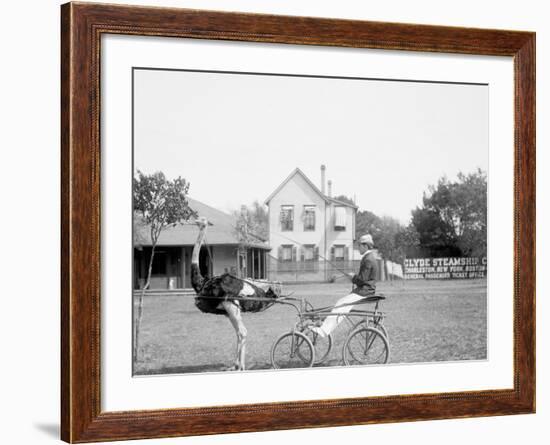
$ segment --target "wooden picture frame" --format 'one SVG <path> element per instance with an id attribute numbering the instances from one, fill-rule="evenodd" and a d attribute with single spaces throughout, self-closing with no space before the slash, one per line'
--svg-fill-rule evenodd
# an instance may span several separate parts
<path id="1" fill-rule="evenodd" d="M 61 203 L 61 333 L 61 438 L 70 443 L 330 426 L 529 413 L 535 412 L 535 33 L 523 32 L 282 16 L 82 3 L 69 3 L 61 6 Z M 117 34 L 329 46 L 504 56 L 513 56 L 515 83 L 514 261 L 514 389 L 324 400 L 125 412 L 102 412 L 100 401 L 100 362 L 101 358 L 100 295 L 100 62 L 102 34 Z"/>

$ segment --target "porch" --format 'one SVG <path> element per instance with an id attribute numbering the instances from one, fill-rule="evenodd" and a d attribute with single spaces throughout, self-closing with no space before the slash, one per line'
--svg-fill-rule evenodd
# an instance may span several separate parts
<path id="1" fill-rule="evenodd" d="M 242 250 L 236 245 L 202 246 L 199 257 L 199 267 L 203 276 L 212 276 L 230 273 L 244 278 L 267 279 L 266 248 L 250 247 Z M 191 259 L 193 248 L 192 244 L 185 246 L 158 246 L 155 251 L 151 273 L 151 279 L 149 290 L 166 290 L 187 289 L 191 288 Z M 151 246 L 144 246 L 140 249 L 134 248 L 133 289 L 142 289 L 146 283 L 151 251 Z"/>

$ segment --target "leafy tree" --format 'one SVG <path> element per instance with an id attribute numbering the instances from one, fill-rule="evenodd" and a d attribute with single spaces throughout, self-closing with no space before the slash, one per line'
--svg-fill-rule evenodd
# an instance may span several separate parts
<path id="1" fill-rule="evenodd" d="M 373 237 L 377 245 L 378 243 L 378 238 L 380 233 L 382 229 L 382 223 L 381 218 L 374 214 L 374 213 L 367 210 L 362 211 L 358 211 L 356 218 L 356 233 L 359 235 L 370 233 Z"/>
<path id="2" fill-rule="evenodd" d="M 409 224 L 407 227 L 401 226 L 395 235 L 395 245 L 396 249 L 394 255 L 394 260 L 398 263 L 403 264 L 406 257 L 408 251 L 419 246 L 419 237 L 418 233 L 413 225 Z"/>
<path id="3" fill-rule="evenodd" d="M 266 208 L 256 200 L 249 206 L 242 206 L 240 211 L 234 211 L 233 214 L 237 222 L 235 229 L 236 235 L 239 240 L 245 243 L 251 242 L 264 241 L 269 238 L 268 223 L 268 213 Z"/>
<path id="4" fill-rule="evenodd" d="M 412 213 L 412 223 L 418 232 L 420 245 L 434 253 L 454 251 L 466 256 L 481 256 L 486 254 L 487 222 L 487 182 L 486 173 L 479 168 L 475 172 L 468 174 L 459 173 L 456 181 L 450 181 L 445 177 L 440 178 L 436 186 L 429 186 L 428 192 L 424 193 L 422 207 L 417 207 Z"/>
<path id="5" fill-rule="evenodd" d="M 476 172 L 466 175 L 459 173 L 458 178 L 461 185 L 455 189 L 457 206 L 457 219 L 459 223 L 460 235 L 458 240 L 458 244 L 463 253 L 468 256 L 482 256 L 486 255 L 487 249 L 487 178 L 486 173 L 479 169 Z"/>
<path id="6" fill-rule="evenodd" d="M 350 198 L 344 195 L 341 195 L 334 197 L 334 199 L 353 205 L 355 205 L 354 201 Z"/>
<path id="7" fill-rule="evenodd" d="M 138 314 L 134 329 L 134 361 L 138 356 L 139 335 L 143 311 L 143 299 L 145 292 L 150 286 L 151 275 L 156 245 L 163 230 L 170 226 L 174 226 L 197 214 L 189 207 L 187 196 L 190 184 L 180 177 L 169 181 L 161 171 L 147 175 L 138 170 L 133 182 L 133 201 L 134 211 L 138 214 L 140 219 L 139 223 L 134 223 L 134 228 L 140 224 L 148 226 L 152 246 L 146 282 L 141 291 L 138 307 Z M 135 238 L 133 242 L 143 242 Z"/>
<path id="8" fill-rule="evenodd" d="M 380 229 L 377 236 L 376 246 L 383 256 L 383 257 L 392 261 L 397 261 L 397 254 L 398 248 L 396 243 L 397 239 L 397 234 L 402 230 L 402 226 L 399 221 L 394 218 L 387 216 L 380 217 Z"/>
<path id="9" fill-rule="evenodd" d="M 262 242 L 268 239 L 269 235 L 268 230 L 268 213 L 264 206 L 256 200 L 249 206 L 242 205 L 240 211 L 234 211 L 235 223 L 233 231 L 239 243 L 238 248 L 239 256 L 246 256 L 247 249 L 250 244 Z M 243 274 L 243 270 L 239 270 L 239 274 Z"/>
<path id="10" fill-rule="evenodd" d="M 142 250 L 143 246 L 148 242 L 147 238 L 144 233 L 146 230 L 146 225 L 142 219 L 137 212 L 134 212 L 133 225 L 133 246 L 139 250 Z"/>
<path id="11" fill-rule="evenodd" d="M 373 237 L 376 247 L 385 259 L 395 260 L 394 254 L 396 250 L 396 235 L 401 228 L 401 224 L 394 218 L 387 216 L 379 217 L 371 212 L 363 212 L 362 218 L 362 224 L 367 223 L 367 228 L 365 233 L 370 233 Z"/>
<path id="12" fill-rule="evenodd" d="M 252 204 L 248 209 L 248 214 L 251 220 L 252 224 L 252 233 L 263 240 L 267 240 L 269 237 L 268 223 L 269 219 L 267 208 L 256 200 Z"/>
<path id="13" fill-rule="evenodd" d="M 376 247 L 385 259 L 397 262 L 402 263 L 405 257 L 407 249 L 418 244 L 418 235 L 414 227 L 402 225 L 397 219 L 389 216 L 384 216 L 380 217 L 372 212 L 366 210 L 357 212 L 356 225 L 358 235 L 368 233 L 372 235 Z"/>

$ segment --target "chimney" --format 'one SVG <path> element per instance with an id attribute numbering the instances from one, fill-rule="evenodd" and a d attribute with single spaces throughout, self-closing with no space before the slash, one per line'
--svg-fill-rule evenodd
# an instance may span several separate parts
<path id="1" fill-rule="evenodd" d="M 328 180 L 328 197 L 331 198 L 332 198 L 332 181 L 330 180 Z"/>
<path id="2" fill-rule="evenodd" d="M 321 165 L 321 190 L 323 195 L 325 195 L 326 191 L 325 186 L 325 175 L 326 167 L 323 163 L 323 165 Z"/>

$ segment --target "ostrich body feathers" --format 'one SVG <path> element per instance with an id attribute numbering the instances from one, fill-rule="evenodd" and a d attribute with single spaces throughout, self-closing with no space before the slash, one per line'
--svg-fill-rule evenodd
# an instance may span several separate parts
<path id="1" fill-rule="evenodd" d="M 224 301 L 232 301 L 239 305 L 243 312 L 259 312 L 265 310 L 273 304 L 278 296 L 270 287 L 264 289 L 251 280 L 245 280 L 234 276 L 228 273 L 208 279 L 202 279 L 200 289 L 196 289 L 197 295 L 195 298 L 195 304 L 198 309 L 206 313 L 225 315 L 226 312 L 221 304 Z"/>

